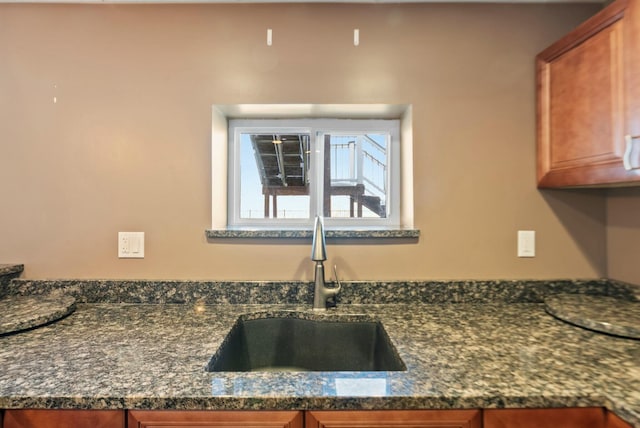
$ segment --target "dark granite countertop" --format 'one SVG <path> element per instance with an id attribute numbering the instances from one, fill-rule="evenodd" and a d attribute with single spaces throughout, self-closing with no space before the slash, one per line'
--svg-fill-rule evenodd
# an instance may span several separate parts
<path id="1" fill-rule="evenodd" d="M 16 278 L 20 276 L 24 268 L 24 266 L 20 264 L 0 264 L 0 299 L 3 299 L 8 292 L 7 289 L 11 281 Z"/>
<path id="2" fill-rule="evenodd" d="M 640 302 L 625 300 L 613 297 L 601 296 L 593 296 L 577 294 L 561 294 L 545 298 L 546 311 L 559 319 L 578 326 L 596 331 L 628 338 L 640 339 Z"/>
<path id="3" fill-rule="evenodd" d="M 0 276 L 11 275 L 11 274 L 20 273 L 23 271 L 24 267 L 22 264 L 0 264 Z"/>
<path id="4" fill-rule="evenodd" d="M 605 406 L 640 428 L 640 341 L 615 337 L 573 327 L 547 314 L 543 303 L 504 303 L 340 305 L 333 314 L 364 314 L 381 320 L 408 369 L 404 372 L 210 373 L 203 369 L 239 315 L 262 311 L 301 311 L 311 314 L 310 305 L 237 305 L 84 303 L 73 314 L 55 323 L 33 330 L 0 338 L 0 408 L 295 409 L 392 409 Z"/>
<path id="5" fill-rule="evenodd" d="M 59 319 L 71 313 L 75 308 L 75 299 L 71 296 L 65 295 L 59 292 L 54 291 L 46 295 L 34 296 L 7 296 L 0 300 L 0 336 L 44 325 Z"/>

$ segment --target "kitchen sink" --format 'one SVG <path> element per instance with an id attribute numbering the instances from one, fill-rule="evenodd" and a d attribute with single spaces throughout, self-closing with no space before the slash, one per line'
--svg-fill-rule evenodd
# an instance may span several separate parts
<path id="1" fill-rule="evenodd" d="M 245 319 L 242 315 L 234 325 L 218 350 L 211 359 L 206 369 L 213 372 L 286 371 L 405 371 L 406 367 L 400 358 L 381 323 L 373 320 L 364 321 L 325 319 L 305 319 L 293 316 L 282 316 Z"/>

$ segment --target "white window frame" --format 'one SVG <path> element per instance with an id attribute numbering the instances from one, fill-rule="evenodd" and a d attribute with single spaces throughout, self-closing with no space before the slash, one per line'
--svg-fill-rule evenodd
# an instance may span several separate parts
<path id="1" fill-rule="evenodd" d="M 228 152 L 227 229 L 295 229 L 312 227 L 315 215 L 322 215 L 323 196 L 321 191 L 324 171 L 324 135 L 329 134 L 334 135 L 358 133 L 367 134 L 388 134 L 390 138 L 387 156 L 388 172 L 387 176 L 389 197 L 387 204 L 387 218 L 324 218 L 325 227 L 339 229 L 386 229 L 399 228 L 401 224 L 400 208 L 401 204 L 401 177 L 400 166 L 401 162 L 400 119 L 326 119 L 322 118 L 304 119 L 280 119 L 234 119 L 228 121 Z M 310 219 L 275 218 L 245 219 L 240 217 L 240 152 L 239 137 L 241 133 L 309 133 L 311 137 L 311 160 L 312 170 L 310 189 Z"/>

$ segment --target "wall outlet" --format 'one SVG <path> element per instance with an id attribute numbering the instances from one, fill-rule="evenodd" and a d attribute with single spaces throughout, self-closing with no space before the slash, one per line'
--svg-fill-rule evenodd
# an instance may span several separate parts
<path id="1" fill-rule="evenodd" d="M 118 258 L 144 258 L 144 232 L 118 232 Z"/>
<path id="2" fill-rule="evenodd" d="M 518 239 L 518 246 L 517 253 L 518 257 L 535 257 L 535 231 L 527 230 L 520 230 L 517 235 Z"/>

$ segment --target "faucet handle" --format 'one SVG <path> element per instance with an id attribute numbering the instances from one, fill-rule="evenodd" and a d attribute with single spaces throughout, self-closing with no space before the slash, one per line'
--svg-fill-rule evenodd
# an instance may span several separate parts
<path id="1" fill-rule="evenodd" d="M 337 284 L 336 291 L 336 293 L 340 291 L 342 286 L 337 273 L 337 267 L 334 263 L 333 269 L 335 277 L 335 280 Z"/>

